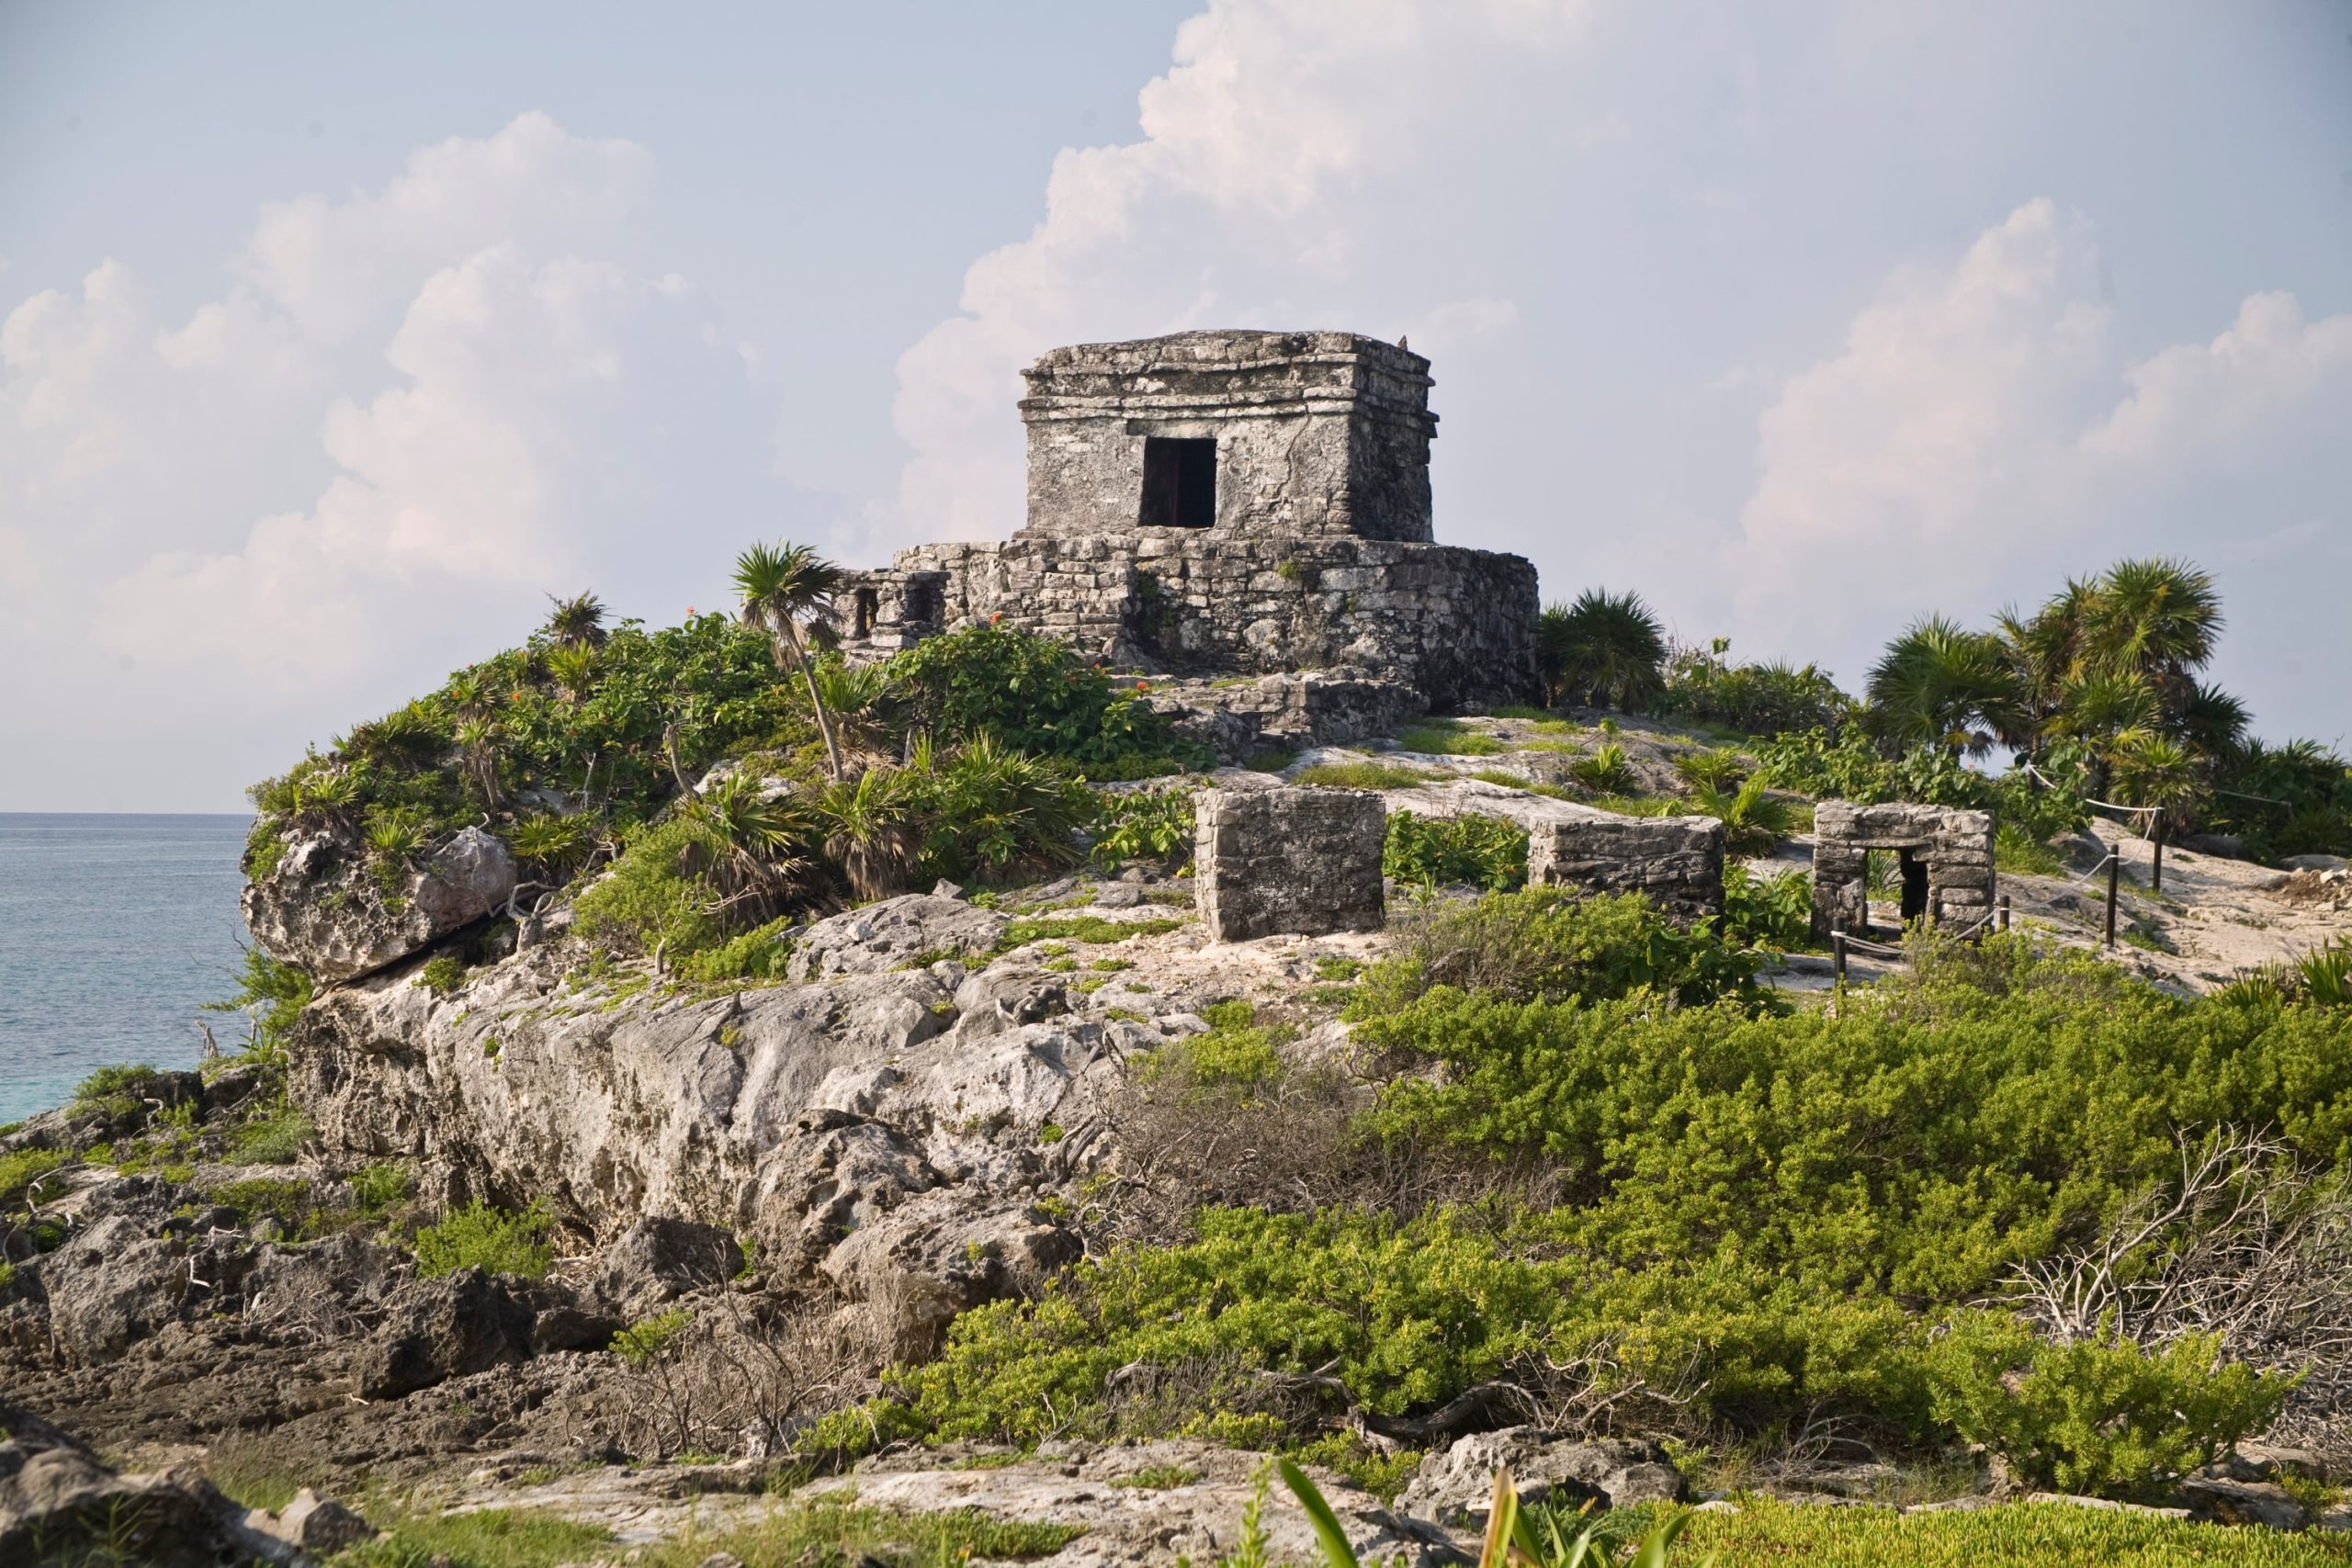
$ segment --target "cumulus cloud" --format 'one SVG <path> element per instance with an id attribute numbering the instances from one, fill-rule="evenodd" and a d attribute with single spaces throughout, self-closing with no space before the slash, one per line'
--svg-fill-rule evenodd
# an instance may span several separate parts
<path id="1" fill-rule="evenodd" d="M 255 713 L 326 713 L 325 728 L 515 636 L 555 590 L 601 585 L 626 605 L 674 615 L 710 564 L 663 545 L 681 516 L 722 526 L 777 493 L 765 411 L 737 346 L 722 343 L 712 305 L 680 278 L 634 265 L 627 220 L 650 179 L 650 155 L 629 143 L 574 137 L 543 115 L 526 114 L 492 136 L 422 148 L 382 190 L 267 204 L 232 267 L 232 288 L 175 321 L 164 321 L 128 267 L 102 262 L 74 291 L 46 291 L 19 302 L 0 325 L 0 651 L 28 679 L 0 725 L 37 732 L 102 706 L 122 723 L 254 722 Z M 219 761 L 233 779 L 256 770 L 242 746 Z"/>
<path id="2" fill-rule="evenodd" d="M 896 515 L 882 526 L 896 540 L 1001 536 L 1022 520 L 1022 444 L 1007 412 L 1020 393 L 1019 368 L 1056 344 L 1217 326 L 1372 326 L 1462 342 L 1497 332 L 1512 321 L 1509 301 L 1432 291 L 1395 267 L 1385 246 L 1426 185 L 1458 159 L 1492 151 L 1472 106 L 1503 96 L 1573 47 L 1585 31 L 1587 7 L 1574 0 L 1472 0 L 1438 9 L 1409 0 L 1216 0 L 1177 31 L 1171 68 L 1140 91 L 1139 141 L 1060 152 L 1045 186 L 1046 216 L 1027 238 L 977 259 L 965 276 L 960 314 L 940 323 L 900 358 L 895 424 L 915 453 L 903 472 Z"/>
<path id="3" fill-rule="evenodd" d="M 1851 673 L 1900 619 L 1931 609 L 1980 614 L 2006 596 L 2036 593 L 2123 554 L 2179 553 L 2219 570 L 2228 591 L 2234 568 L 2298 550 L 2312 559 L 2352 554 L 2352 454 L 2339 438 L 2352 414 L 2352 314 L 2308 321 L 2293 296 L 2267 291 L 2245 299 L 2233 323 L 2208 342 L 2174 344 L 2133 362 L 2119 351 L 2112 310 L 2099 301 L 2098 239 L 2088 219 L 2037 198 L 1986 230 L 1951 265 L 1906 267 L 1851 321 L 1839 352 L 1785 379 L 1758 418 L 1757 483 L 1744 508 L 1735 560 L 1739 626 L 1752 640 L 1773 646 L 1804 635 Z M 2227 662 L 2275 694 L 2256 671 L 2282 656 L 2278 616 L 2244 614 Z M 2311 617 L 2286 616 L 2301 653 L 2352 660 L 2352 630 L 2315 602 Z M 2272 613 L 2309 593 L 2308 582 L 2236 577 L 2247 600 Z M 2288 705 L 2290 716 L 2309 719 L 2314 706 Z"/>

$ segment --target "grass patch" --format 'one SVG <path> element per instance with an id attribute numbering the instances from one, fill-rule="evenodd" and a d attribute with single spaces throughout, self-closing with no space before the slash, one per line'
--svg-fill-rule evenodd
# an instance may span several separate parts
<path id="1" fill-rule="evenodd" d="M 264 1438 L 241 1435 L 218 1443 L 206 1463 L 206 1474 L 217 1489 L 243 1507 L 277 1511 L 292 1501 L 300 1487 L 311 1483 L 309 1478 L 285 1465 Z"/>
<path id="2" fill-rule="evenodd" d="M 1500 769 L 1482 769 L 1466 775 L 1471 778 L 1527 793 L 1556 799 L 1575 801 L 1581 798 L 1577 793 L 1563 785 L 1534 780 Z"/>
<path id="3" fill-rule="evenodd" d="M 1615 793 L 1588 796 L 1583 803 L 1600 809 L 1632 817 L 1655 818 L 1687 814 L 1680 800 L 1668 796 L 1649 796 Z"/>
<path id="4" fill-rule="evenodd" d="M 581 1522 L 549 1511 L 526 1509 L 489 1509 L 465 1513 L 422 1513 L 403 1515 L 390 1522 L 384 1536 L 334 1557 L 335 1568 L 423 1568 L 446 1562 L 452 1568 L 545 1568 L 601 1556 L 615 1539 L 608 1528 Z"/>
<path id="5" fill-rule="evenodd" d="M 1997 825 L 1995 844 L 1995 864 L 2001 874 L 2064 876 L 2068 869 L 2064 856 L 2015 822 L 2004 821 Z"/>
<path id="6" fill-rule="evenodd" d="M 434 1278 L 469 1267 L 536 1279 L 546 1274 L 554 1257 L 548 1235 L 553 1223 L 542 1205 L 537 1202 L 518 1214 L 478 1203 L 447 1213 L 441 1220 L 419 1232 L 414 1246 L 420 1277 Z"/>
<path id="7" fill-rule="evenodd" d="M 1489 755 L 1500 753 L 1508 749 L 1502 742 L 1482 732 L 1463 728 L 1457 721 L 1444 720 L 1405 729 L 1396 738 L 1400 748 L 1410 752 L 1439 755 Z"/>
<path id="8" fill-rule="evenodd" d="M 1430 783 L 1439 776 L 1425 771 L 1370 761 L 1317 764 L 1301 771 L 1291 782 L 1295 785 L 1382 790 L 1413 788 Z"/>
<path id="9" fill-rule="evenodd" d="M 1678 1558 L 1696 1562 L 1714 1553 L 1723 1568 L 1801 1562 L 1812 1568 L 2043 1568 L 2129 1562 L 2147 1568 L 2178 1564 L 2260 1565 L 2264 1568 L 2352 1562 L 2352 1543 L 2319 1534 L 2293 1535 L 2256 1529 L 2183 1522 L 2059 1504 L 2012 1504 L 1974 1511 L 1903 1515 L 1883 1508 L 1808 1506 L 1762 1498 L 1743 1499 L 1738 1513 L 1697 1514 L 1680 1539 Z"/>
<path id="10" fill-rule="evenodd" d="M 1171 1490 L 1190 1484 L 1201 1478 L 1201 1472 L 1190 1467 L 1176 1465 L 1159 1465 L 1147 1467 L 1113 1479 L 1110 1483 L 1114 1487 L 1143 1490 Z"/>
<path id="11" fill-rule="evenodd" d="M 997 947 L 1001 953 L 1039 942 L 1072 942 L 1089 944 L 1118 943 L 1136 935 L 1158 935 L 1175 929 L 1183 922 L 1170 918 L 1152 918 L 1132 921 L 1113 920 L 1095 915 L 1042 917 L 1012 920 L 1007 927 Z"/>
<path id="12" fill-rule="evenodd" d="M 301 1147 L 313 1134 L 315 1129 L 305 1115 L 289 1104 L 282 1104 L 269 1113 L 250 1122 L 238 1130 L 230 1151 L 231 1163 L 290 1165 L 300 1157 Z"/>
<path id="13" fill-rule="evenodd" d="M 867 1559 L 913 1568 L 976 1560 L 1021 1561 L 1050 1555 L 1085 1533 L 1084 1527 L 994 1519 L 976 1510 L 919 1512 L 858 1505 L 847 1498 L 829 1497 L 779 1509 L 741 1529 L 647 1548 L 640 1561 L 648 1568 L 695 1568 L 717 1551 L 729 1551 L 754 1568 L 779 1568 L 787 1564 L 842 1564 Z"/>

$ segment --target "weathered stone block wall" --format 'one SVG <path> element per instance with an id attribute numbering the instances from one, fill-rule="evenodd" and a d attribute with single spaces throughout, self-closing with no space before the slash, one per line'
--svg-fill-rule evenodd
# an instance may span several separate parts
<path id="1" fill-rule="evenodd" d="M 1380 929 L 1385 919 L 1382 864 L 1386 817 L 1381 797 L 1373 792 L 1309 788 L 1253 791 L 1205 790 L 1196 803 L 1195 892 L 1197 910 L 1213 941 L 1237 941 L 1278 933 L 1317 934 Z"/>
<path id="2" fill-rule="evenodd" d="M 1292 671 L 1350 668 L 1411 685 L 1437 710 L 1542 700 L 1534 656 L 1539 592 L 1534 567 L 1522 557 L 1456 547 L 1331 536 L 1289 539 L 1154 528 L 1127 533 L 922 546 L 899 553 L 892 571 L 855 574 L 844 598 L 845 648 L 853 658 L 882 657 L 928 634 L 997 617 L 1071 642 L 1083 655 L 1115 666 L 1179 676 L 1259 676 Z M 866 635 L 857 636 L 859 592 L 873 593 L 876 611 Z M 936 604 L 936 620 L 916 621 L 914 612 Z"/>
<path id="3" fill-rule="evenodd" d="M 1264 750 L 1299 750 L 1317 746 L 1338 745 L 1391 734 L 1427 709 L 1426 701 L 1416 689 L 1399 682 L 1343 670 L 1275 674 L 1240 682 L 1192 680 L 1154 684 L 1152 707 L 1169 718 L 1179 736 L 1213 747 L 1220 762 L 1239 765 Z"/>
<path id="4" fill-rule="evenodd" d="M 1815 936 L 1824 938 L 1837 929 L 1859 935 L 1868 931 L 1865 874 L 1869 851 L 1896 852 L 1924 878 L 1914 914 L 1939 925 L 1978 926 L 1992 907 L 1996 893 L 1993 849 L 1996 823 L 1992 813 L 1915 803 L 1857 804 L 1826 799 L 1816 805 L 1812 923 Z"/>
<path id="5" fill-rule="evenodd" d="M 1216 440 L 1215 534 L 1347 534 L 1366 538 L 1427 542 L 1432 537 L 1428 459 L 1437 419 L 1428 410 L 1429 362 L 1408 350 L 1351 333 L 1208 331 L 1124 343 L 1053 349 L 1024 373 L 1030 393 L 1019 404 L 1028 441 L 1028 533 L 1075 536 L 1134 531 L 1140 525 L 1145 443 L 1151 436 Z"/>

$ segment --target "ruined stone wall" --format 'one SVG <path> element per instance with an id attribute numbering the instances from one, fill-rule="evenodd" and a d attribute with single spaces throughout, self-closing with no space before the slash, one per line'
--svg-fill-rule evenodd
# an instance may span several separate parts
<path id="1" fill-rule="evenodd" d="M 1212 941 L 1238 941 L 1279 933 L 1317 934 L 1380 929 L 1385 919 L 1385 884 L 1382 872 L 1386 815 L 1380 796 L 1374 792 L 1318 788 L 1282 788 L 1254 791 L 1206 790 L 1198 797 L 1195 809 L 1195 905 Z"/>
<path id="2" fill-rule="evenodd" d="M 1864 805 L 1827 799 L 1816 804 L 1812 927 L 1818 939 L 1838 929 L 1859 936 L 1868 933 L 1865 871 L 1870 851 L 1890 852 L 1924 874 L 1917 908 L 1905 916 L 1967 931 L 1983 925 L 1996 897 L 1994 857 L 1995 818 L 1990 812 L 1901 802 Z"/>
<path id="3" fill-rule="evenodd" d="M 1028 441 L 1027 534 L 1071 536 L 1130 532 L 1140 528 L 1146 441 L 1152 436 L 1217 441 L 1214 532 L 1220 534 L 1329 535 L 1425 542 L 1432 538 L 1428 462 L 1436 420 L 1427 410 L 1428 362 L 1410 351 L 1351 333 L 1216 331 L 1052 350 L 1024 373 L 1030 394 L 1020 404 Z"/>
<path id="4" fill-rule="evenodd" d="M 1454 547 L 1330 536 L 1284 539 L 1157 529 L 1102 535 L 924 546 L 900 553 L 891 572 L 854 574 L 843 599 L 852 657 L 878 658 L 933 632 L 998 617 L 1071 642 L 1082 654 L 1120 667 L 1180 676 L 1257 676 L 1297 670 L 1353 668 L 1407 682 L 1440 711 L 1542 699 L 1533 655 L 1539 594 L 1534 567 L 1521 557 Z M 873 593 L 877 612 L 865 636 L 854 635 L 858 592 Z M 933 608 L 936 615 L 917 618 L 908 607 Z"/>

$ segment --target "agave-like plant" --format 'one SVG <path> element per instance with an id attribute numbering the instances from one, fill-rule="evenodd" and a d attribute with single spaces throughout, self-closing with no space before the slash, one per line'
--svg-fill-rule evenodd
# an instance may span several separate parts
<path id="1" fill-rule="evenodd" d="M 1589 589 L 1571 604 L 1546 606 L 1538 622 L 1538 655 L 1549 695 L 1555 704 L 1574 697 L 1587 705 L 1637 711 L 1661 690 L 1668 647 L 1661 625 L 1637 593 L 1612 594 L 1602 589 Z"/>
<path id="2" fill-rule="evenodd" d="M 745 904 L 770 917 L 789 900 L 813 865 L 806 847 L 814 835 L 815 824 L 809 813 L 790 796 L 769 796 L 761 780 L 740 770 L 705 789 L 684 808 L 698 832 L 683 852 L 681 870 L 707 881 L 721 894 L 721 909 Z"/>
<path id="3" fill-rule="evenodd" d="M 593 842 L 592 828 L 586 818 L 543 813 L 530 817 L 517 824 L 508 835 L 509 845 L 515 856 L 543 872 L 561 877 L 586 854 Z"/>
<path id="4" fill-rule="evenodd" d="M 1701 784 L 1694 789 L 1693 799 L 1701 813 L 1719 818 L 1725 827 L 1727 850 L 1739 854 L 1766 854 L 1796 829 L 1796 808 L 1786 799 L 1770 792 L 1769 776 L 1759 773 L 1729 790 Z"/>
<path id="5" fill-rule="evenodd" d="M 922 775 L 890 767 L 869 767 L 854 780 L 833 782 L 814 799 L 813 813 L 825 833 L 825 852 L 839 867 L 857 898 L 870 900 L 904 891 L 914 869 L 923 838 L 917 814 L 917 787 Z"/>
<path id="6" fill-rule="evenodd" d="M 1638 781 L 1624 748 L 1614 741 L 1606 741 L 1589 755 L 1579 758 L 1569 765 L 1569 774 L 1579 784 L 1602 794 L 1621 794 L 1630 791 Z"/>
<path id="7" fill-rule="evenodd" d="M 1729 746 L 1683 752 L 1673 758 L 1673 767 L 1692 786 L 1720 791 L 1736 789 L 1748 773 L 1747 759 Z"/>
<path id="8" fill-rule="evenodd" d="M 567 699 L 576 702 L 585 697 L 594 686 L 599 670 L 599 659 L 595 647 L 585 645 L 559 645 L 548 649 L 544 656 L 544 663 L 549 676 Z"/>
<path id="9" fill-rule="evenodd" d="M 2302 998 L 2314 1005 L 2326 1008 L 2352 1008 L 2352 935 L 2310 950 L 2292 964 L 2295 984 Z"/>
<path id="10" fill-rule="evenodd" d="M 498 727 L 487 717 L 470 717 L 457 726 L 456 739 L 464 772 L 484 807 L 497 809 L 503 800 L 498 775 Z"/>

